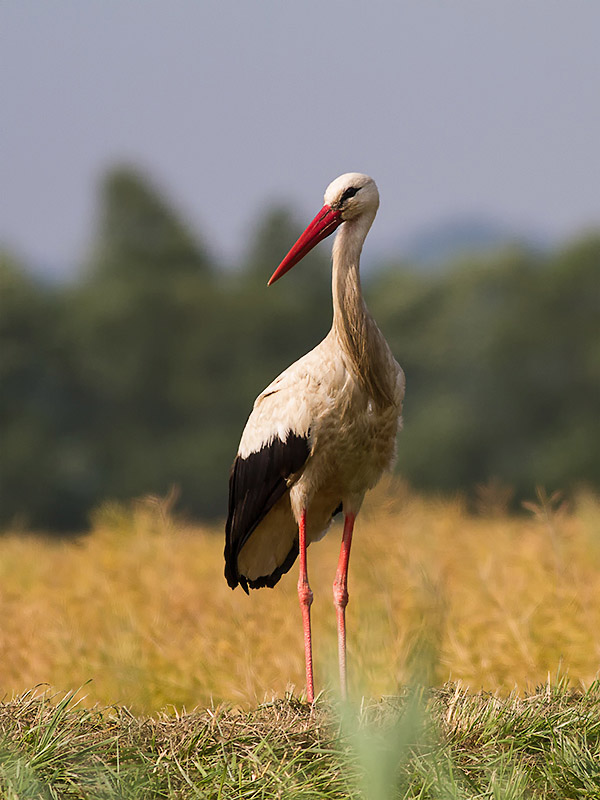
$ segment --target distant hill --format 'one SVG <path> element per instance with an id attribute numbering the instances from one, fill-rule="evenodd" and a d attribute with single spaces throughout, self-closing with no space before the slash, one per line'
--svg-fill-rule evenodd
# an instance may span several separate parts
<path id="1" fill-rule="evenodd" d="M 512 244 L 534 249 L 546 249 L 547 245 L 540 237 L 516 231 L 510 227 L 484 217 L 468 216 L 443 220 L 422 230 L 408 240 L 399 248 L 402 254 L 403 260 L 420 265 L 434 267 L 441 267 L 465 255 L 471 256 L 503 248 Z"/>

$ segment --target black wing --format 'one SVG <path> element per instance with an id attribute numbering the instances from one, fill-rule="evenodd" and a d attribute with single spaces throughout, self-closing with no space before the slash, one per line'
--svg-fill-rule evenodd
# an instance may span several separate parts
<path id="1" fill-rule="evenodd" d="M 290 432 L 284 442 L 276 436 L 269 444 L 244 458 L 237 456 L 231 470 L 229 486 L 229 511 L 226 527 L 225 560 L 225 576 L 230 587 L 234 588 L 239 584 L 248 593 L 248 580 L 239 574 L 237 561 L 239 553 L 255 529 L 274 505 L 288 490 L 288 478 L 299 471 L 309 456 L 310 448 L 308 435 L 298 435 Z M 290 568 L 295 560 L 298 550 L 297 542 L 283 564 L 270 576 L 249 583 L 253 588 L 275 585 L 280 576 Z"/>

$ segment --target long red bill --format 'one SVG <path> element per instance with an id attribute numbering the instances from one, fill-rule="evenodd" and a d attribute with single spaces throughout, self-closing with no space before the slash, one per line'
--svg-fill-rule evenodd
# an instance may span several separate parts
<path id="1" fill-rule="evenodd" d="M 270 278 L 267 285 L 271 285 L 295 265 L 322 240 L 334 232 L 342 222 L 341 212 L 325 204 L 296 242 Z"/>

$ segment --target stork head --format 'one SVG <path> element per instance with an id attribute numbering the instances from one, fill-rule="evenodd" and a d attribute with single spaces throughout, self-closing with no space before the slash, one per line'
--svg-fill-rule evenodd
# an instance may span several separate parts
<path id="1" fill-rule="evenodd" d="M 344 222 L 364 218 L 367 223 L 365 235 L 373 220 L 379 205 L 379 195 L 377 187 L 373 179 L 366 175 L 352 172 L 343 174 L 330 183 L 325 192 L 324 199 L 325 204 L 294 245 L 270 278 L 268 285 L 272 284 L 296 264 L 321 241 L 332 233 Z"/>
<path id="2" fill-rule="evenodd" d="M 325 204 L 339 211 L 342 221 L 350 220 L 366 213 L 374 215 L 379 207 L 379 195 L 377 187 L 373 179 L 366 175 L 359 173 L 347 173 L 340 176 L 330 183 L 325 192 L 324 198 Z"/>

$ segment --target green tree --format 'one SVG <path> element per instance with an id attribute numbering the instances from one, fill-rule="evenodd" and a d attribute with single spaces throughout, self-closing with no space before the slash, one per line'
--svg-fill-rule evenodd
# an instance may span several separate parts
<path id="1" fill-rule="evenodd" d="M 60 349 L 57 331 L 59 324 L 59 303 L 55 292 L 39 285 L 27 276 L 23 267 L 4 253 L 0 259 L 0 523 L 16 522 L 35 527 L 50 523 L 62 527 L 81 523 L 81 519 L 71 513 L 74 505 L 89 503 L 95 496 L 86 495 L 82 488 L 86 479 L 77 441 L 71 436 L 71 405 L 65 383 L 64 356 Z"/>
<path id="2" fill-rule="evenodd" d="M 440 275 L 417 273 L 405 267 L 378 275 L 371 288 L 372 305 L 407 375 L 405 427 L 399 442 L 398 468 L 413 484 L 428 489 L 463 490 L 496 477 L 514 486 L 520 496 L 531 495 L 536 482 L 563 489 L 585 480 L 600 483 L 600 430 L 592 399 L 600 395 L 600 362 L 596 329 L 600 313 L 600 287 L 597 279 L 600 262 L 599 239 L 594 237 L 573 245 L 557 256 L 544 257 L 514 248 L 486 258 L 460 264 Z"/>
<path id="3" fill-rule="evenodd" d="M 86 406 L 89 414 L 85 436 L 94 448 L 103 476 L 103 495 L 125 498 L 149 492 L 165 493 L 173 483 L 183 487 L 195 512 L 211 506 L 212 488 L 201 481 L 211 474 L 203 466 L 203 439 L 212 423 L 211 387 L 221 366 L 220 354 L 213 351 L 215 323 L 221 304 L 221 293 L 214 279 L 214 270 L 207 253 L 143 177 L 129 170 L 116 170 L 104 181 L 100 213 L 100 224 L 86 280 L 72 290 L 69 299 L 72 340 L 77 342 L 78 368 L 88 395 Z"/>

